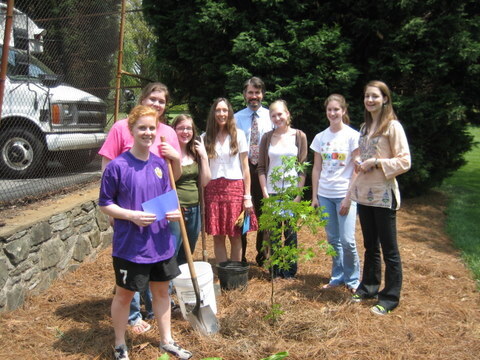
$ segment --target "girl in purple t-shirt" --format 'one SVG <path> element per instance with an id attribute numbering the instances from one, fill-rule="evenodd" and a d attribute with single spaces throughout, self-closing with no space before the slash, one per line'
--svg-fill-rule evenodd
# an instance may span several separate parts
<path id="1" fill-rule="evenodd" d="M 150 151 L 159 157 L 168 158 L 172 163 L 173 173 L 176 180 L 181 174 L 180 155 L 180 146 L 175 132 L 166 122 L 165 110 L 170 98 L 170 94 L 166 85 L 158 82 L 154 82 L 145 86 L 142 90 L 138 100 L 138 105 L 143 105 L 151 107 L 156 110 L 158 119 L 155 139 L 150 147 Z M 99 152 L 102 157 L 102 171 L 109 162 L 128 150 L 133 146 L 134 140 L 132 135 L 128 126 L 128 119 L 122 119 L 113 124 L 102 147 Z M 133 333 L 140 334 L 148 331 L 152 328 L 149 323 L 143 320 L 140 310 L 141 299 L 144 301 L 147 319 L 152 319 L 154 315 L 152 309 L 151 294 L 148 288 L 143 294 L 136 293 L 130 307 L 129 323 Z M 161 136 L 165 137 L 166 141 L 161 141 Z"/>
<path id="2" fill-rule="evenodd" d="M 168 173 L 168 168 L 165 160 L 150 152 L 150 148 L 154 142 L 158 123 L 156 110 L 146 106 L 139 105 L 133 109 L 128 118 L 128 126 L 134 140 L 132 148 L 111 161 L 105 169 L 102 178 L 99 202 L 101 210 L 115 220 L 112 248 L 113 263 L 117 285 L 111 308 L 112 319 L 115 335 L 115 345 L 114 354 L 116 359 L 128 359 L 128 351 L 125 340 L 125 334 L 129 312 L 130 303 L 136 291 L 143 291 L 150 287 L 153 297 L 153 307 L 160 334 L 160 348 L 182 359 L 188 359 L 193 355 L 175 343 L 171 336 L 170 312 L 170 298 L 168 292 L 169 282 L 180 273 L 175 256 L 174 237 L 169 230 L 168 221 L 179 221 L 181 214 L 178 210 L 168 212 L 165 219 L 157 220 L 156 215 L 144 212 L 141 204 L 171 190 Z"/>

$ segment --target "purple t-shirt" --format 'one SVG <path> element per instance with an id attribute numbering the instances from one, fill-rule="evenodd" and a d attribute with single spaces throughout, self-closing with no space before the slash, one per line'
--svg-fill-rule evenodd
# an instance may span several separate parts
<path id="1" fill-rule="evenodd" d="M 115 203 L 122 208 L 143 211 L 141 204 L 146 201 L 165 193 L 171 190 L 166 161 L 152 153 L 146 162 L 135 158 L 128 150 L 111 161 L 106 167 L 102 177 L 99 200 L 99 206 L 107 206 Z M 175 237 L 170 232 L 167 219 L 163 219 L 145 227 L 141 227 L 128 220 L 115 219 L 113 241 L 112 246 L 113 250 L 112 255 L 132 262 L 145 264 L 158 262 L 171 258 L 175 251 L 174 245 Z"/>

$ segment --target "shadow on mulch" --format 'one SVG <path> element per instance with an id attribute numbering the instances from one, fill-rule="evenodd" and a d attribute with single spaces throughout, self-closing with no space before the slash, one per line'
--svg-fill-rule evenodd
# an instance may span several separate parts
<path id="1" fill-rule="evenodd" d="M 107 356 L 111 354 L 110 343 L 112 338 L 112 331 L 110 314 L 111 298 L 102 298 L 93 300 L 85 300 L 64 305 L 62 305 L 55 309 L 54 314 L 58 318 L 59 322 L 72 323 L 76 325 L 65 331 L 58 330 L 57 339 L 52 345 L 54 349 L 58 350 L 62 353 L 74 356 L 86 357 L 90 359 L 98 357 L 100 349 L 102 355 Z"/>
<path id="2" fill-rule="evenodd" d="M 55 310 L 55 314 L 61 318 L 69 318 L 77 322 L 84 322 L 89 324 L 93 326 L 101 321 L 105 320 L 110 321 L 110 311 L 111 299 L 99 299 L 97 300 L 85 301 L 68 305 L 60 306 Z"/>
<path id="3" fill-rule="evenodd" d="M 99 355 L 99 350 L 101 355 L 107 356 L 111 354 L 110 348 L 111 344 L 103 341 L 99 343 L 98 339 L 108 339 L 112 337 L 112 331 L 110 323 L 102 325 L 97 322 L 92 324 L 87 329 L 73 328 L 61 333 L 56 341 L 52 345 L 53 349 L 57 350 L 64 354 L 71 355 L 77 355 L 82 359 L 85 355 L 89 359 L 97 358 Z"/>

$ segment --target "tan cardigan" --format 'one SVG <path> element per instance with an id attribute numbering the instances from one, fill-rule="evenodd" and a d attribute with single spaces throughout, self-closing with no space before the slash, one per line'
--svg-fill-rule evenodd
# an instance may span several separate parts
<path id="1" fill-rule="evenodd" d="M 392 120 L 384 134 L 374 138 L 370 138 L 366 135 L 362 135 L 359 142 L 360 156 L 362 161 L 372 158 L 379 159 L 377 168 L 373 168 L 369 171 L 359 173 L 351 187 L 351 200 L 363 205 L 377 207 L 388 208 L 392 208 L 392 193 L 395 198 L 397 204 L 394 210 L 398 210 L 400 206 L 400 194 L 398 184 L 395 177 L 409 170 L 411 166 L 411 157 L 408 142 L 402 125 L 397 120 Z"/>
<path id="2" fill-rule="evenodd" d="M 268 149 L 271 143 L 271 139 L 273 135 L 274 130 L 273 130 L 263 135 L 260 146 L 259 153 L 259 158 L 257 170 L 258 175 L 264 174 L 263 175 L 267 176 L 268 171 L 269 167 L 269 162 Z M 296 129 L 296 139 L 295 143 L 298 149 L 297 159 L 300 164 L 306 161 L 308 152 L 308 148 L 307 139 L 305 133 L 300 130 Z"/>

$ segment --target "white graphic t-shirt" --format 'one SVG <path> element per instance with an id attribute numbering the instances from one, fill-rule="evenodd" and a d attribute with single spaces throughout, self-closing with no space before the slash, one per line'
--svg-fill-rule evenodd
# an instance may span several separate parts
<path id="1" fill-rule="evenodd" d="M 321 154 L 322 160 L 322 167 L 319 179 L 318 188 L 318 195 L 328 198 L 344 198 L 348 190 L 350 179 L 354 170 L 354 165 L 352 156 L 352 152 L 358 148 L 359 144 L 359 133 L 355 130 L 345 124 L 341 130 L 334 133 L 329 128 L 316 135 L 310 147 L 314 151 Z"/>

